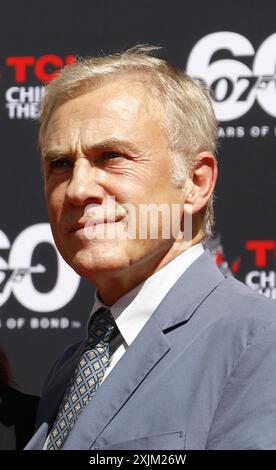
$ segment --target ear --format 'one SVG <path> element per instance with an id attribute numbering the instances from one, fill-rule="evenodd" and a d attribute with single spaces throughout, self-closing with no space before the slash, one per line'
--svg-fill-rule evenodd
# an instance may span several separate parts
<path id="1" fill-rule="evenodd" d="M 194 214 L 199 213 L 206 205 L 214 190 L 217 178 L 218 171 L 217 166 L 217 161 L 214 155 L 208 152 L 203 152 L 198 154 L 196 158 L 196 162 L 192 171 L 192 173 L 189 179 L 188 190 L 187 192 L 186 203 L 193 205 L 192 212 Z"/>

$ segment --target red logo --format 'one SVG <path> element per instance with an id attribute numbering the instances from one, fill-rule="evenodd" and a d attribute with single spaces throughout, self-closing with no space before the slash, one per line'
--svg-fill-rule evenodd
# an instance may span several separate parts
<path id="1" fill-rule="evenodd" d="M 27 78 L 27 70 L 31 69 L 33 72 L 35 78 L 40 81 L 48 82 L 54 78 L 59 72 L 61 68 L 65 65 L 72 64 L 75 60 L 75 55 L 67 55 L 63 60 L 60 56 L 53 54 L 48 54 L 37 58 L 33 56 L 11 56 L 6 58 L 6 66 L 14 68 L 14 80 L 18 83 L 24 83 Z M 49 71 L 48 68 L 54 69 L 53 71 Z"/>
<path id="2" fill-rule="evenodd" d="M 273 251 L 274 253 L 275 258 L 276 256 L 276 242 L 273 240 L 248 240 L 246 243 L 246 249 L 250 251 L 250 250 L 255 251 L 255 263 L 256 267 L 265 267 L 267 264 L 267 256 L 269 251 Z"/>

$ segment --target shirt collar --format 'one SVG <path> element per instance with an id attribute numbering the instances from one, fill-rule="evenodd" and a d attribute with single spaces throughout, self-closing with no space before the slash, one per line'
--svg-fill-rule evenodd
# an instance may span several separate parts
<path id="1" fill-rule="evenodd" d="M 95 293 L 95 300 L 89 320 L 88 325 L 92 315 L 101 307 L 105 307 L 109 308 L 120 332 L 125 342 L 130 345 L 141 330 L 157 307 L 182 274 L 204 251 L 202 243 L 194 245 L 179 255 L 158 271 L 153 274 L 144 281 L 136 286 L 117 300 L 110 308 L 106 306 L 100 298 L 98 290 Z"/>

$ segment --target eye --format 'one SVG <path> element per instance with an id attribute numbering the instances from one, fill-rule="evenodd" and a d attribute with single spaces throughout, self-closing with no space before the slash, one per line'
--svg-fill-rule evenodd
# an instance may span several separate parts
<path id="1" fill-rule="evenodd" d="M 107 160 L 114 159 L 122 157 L 122 154 L 120 152 L 112 151 L 103 151 L 101 157 L 103 161 Z"/>
<path id="2" fill-rule="evenodd" d="M 60 158 L 52 160 L 51 160 L 50 164 L 50 168 L 53 169 L 65 169 L 72 166 L 72 164 L 70 160 L 66 158 Z"/>

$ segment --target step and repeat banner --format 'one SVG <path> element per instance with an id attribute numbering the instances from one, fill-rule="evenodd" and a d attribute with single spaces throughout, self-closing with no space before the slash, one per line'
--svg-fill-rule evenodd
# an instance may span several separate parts
<path id="1" fill-rule="evenodd" d="M 43 196 L 43 183 L 39 155 L 36 142 L 37 136 L 39 104 L 46 85 L 63 65 L 72 63 L 76 56 L 96 55 L 126 48 L 141 43 L 163 46 L 160 55 L 208 84 L 212 88 L 214 105 L 219 124 L 218 156 L 220 175 L 216 191 L 216 233 L 209 245 L 218 264 L 224 272 L 232 271 L 236 277 L 252 288 L 276 300 L 276 204 L 275 200 L 276 174 L 276 1 L 204 2 L 127 0 L 79 1 L 62 0 L 58 2 L 4 2 L 1 6 L 1 36 L 0 78 L 1 92 L 0 241 L 0 345 L 8 357 L 15 380 L 22 391 L 29 394 L 39 394 L 46 374 L 57 356 L 67 345 L 81 339 L 94 299 L 94 287 L 78 277 L 65 263 L 56 251 L 49 226 Z"/>

